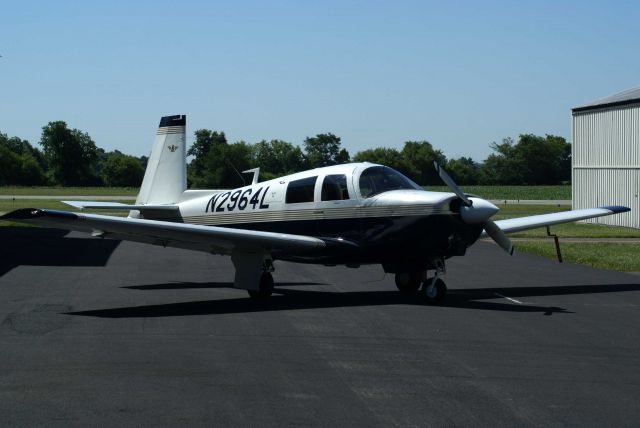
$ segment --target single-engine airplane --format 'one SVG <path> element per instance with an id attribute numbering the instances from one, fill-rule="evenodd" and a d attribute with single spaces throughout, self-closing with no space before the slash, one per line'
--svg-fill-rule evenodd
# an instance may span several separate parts
<path id="1" fill-rule="evenodd" d="M 271 295 L 274 283 L 272 274 L 275 260 L 356 267 L 362 264 L 381 264 L 385 272 L 394 273 L 397 287 L 403 293 L 423 292 L 429 302 L 438 303 L 445 297 L 447 289 L 440 276 L 445 273 L 445 260 L 454 256 L 463 256 L 467 248 L 483 236 L 489 236 L 510 255 L 514 248 L 505 233 L 625 212 L 630 209 L 622 206 L 608 206 L 495 221 L 490 218 L 500 210 L 489 201 L 463 193 L 447 173 L 436 164 L 435 168 L 452 192 L 428 192 L 400 173 L 386 166 L 368 163 L 354 163 L 318 168 L 262 182 L 258 181 L 259 168 L 245 172 L 254 172 L 252 184 L 231 190 L 187 190 L 186 167 L 186 115 L 174 115 L 161 119 L 141 188 L 134 205 L 106 202 L 64 201 L 69 205 L 82 209 L 129 210 L 128 217 L 111 216 L 32 208 L 16 210 L 0 218 L 50 227 L 87 232 L 96 237 L 105 237 L 194 250 L 230 256 L 235 268 L 234 287 L 248 290 L 250 297 L 263 299 Z M 429 270 L 436 272 L 431 278 L 426 277 Z"/>

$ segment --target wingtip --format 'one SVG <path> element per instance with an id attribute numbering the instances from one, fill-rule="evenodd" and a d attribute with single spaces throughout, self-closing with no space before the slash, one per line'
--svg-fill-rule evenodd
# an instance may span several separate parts
<path id="1" fill-rule="evenodd" d="M 35 218 L 47 215 L 59 217 L 73 218 L 77 218 L 77 215 L 75 213 L 64 211 L 43 209 L 33 208 L 23 208 L 7 213 L 0 217 L 0 220 L 26 220 Z"/>
<path id="2" fill-rule="evenodd" d="M 613 212 L 615 214 L 620 213 L 629 212 L 631 209 L 625 206 L 612 205 L 610 206 L 604 206 L 600 208 L 606 209 Z"/>
<path id="3" fill-rule="evenodd" d="M 39 210 L 35 208 L 23 208 L 16 210 L 12 211 L 0 216 L 0 220 L 21 220 L 25 219 L 32 218 L 37 215 Z"/>

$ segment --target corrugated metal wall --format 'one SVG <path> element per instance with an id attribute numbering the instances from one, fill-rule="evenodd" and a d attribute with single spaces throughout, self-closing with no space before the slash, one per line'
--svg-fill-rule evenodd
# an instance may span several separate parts
<path id="1" fill-rule="evenodd" d="M 572 192 L 574 209 L 586 208 L 605 205 L 624 205 L 630 207 L 632 212 L 590 220 L 591 222 L 640 228 L 640 200 L 638 196 L 640 189 L 640 105 L 575 113 L 573 117 L 572 160 Z"/>
<path id="2" fill-rule="evenodd" d="M 640 177 L 640 169 L 610 169 L 606 168 L 600 169 L 574 169 L 572 179 L 573 209 L 589 208 L 608 205 L 626 205 L 633 211 L 626 213 L 587 220 L 589 222 L 630 227 L 640 228 L 640 205 L 638 196 Z"/>

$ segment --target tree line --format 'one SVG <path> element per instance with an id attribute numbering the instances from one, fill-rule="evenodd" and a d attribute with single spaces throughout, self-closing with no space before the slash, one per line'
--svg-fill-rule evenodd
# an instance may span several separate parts
<path id="1" fill-rule="evenodd" d="M 460 185 L 551 185 L 569 182 L 571 171 L 571 145 L 562 136 L 521 134 L 517 141 L 507 138 L 490 144 L 493 153 L 480 163 L 469 157 L 447 159 L 442 150 L 434 148 L 427 140 L 405 142 L 401 149 L 379 147 L 361 151 L 352 156 L 342 145 L 341 138 L 331 133 L 318 134 L 303 141 L 302 147 L 280 139 L 264 140 L 251 144 L 241 141 L 230 143 L 223 132 L 206 129 L 200 129 L 194 132 L 195 140 L 188 150 L 189 162 L 187 166 L 189 186 L 195 188 L 231 188 L 243 185 L 246 179 L 241 172 L 259 166 L 262 181 L 307 169 L 350 162 L 369 162 L 387 165 L 401 172 L 421 185 L 443 185 L 433 167 L 433 160 L 444 166 L 450 174 Z M 64 121 L 53 121 L 43 127 L 39 145 L 41 149 L 20 138 L 0 133 L 0 185 L 34 186 L 39 185 L 136 187 L 141 184 L 148 158 L 131 156 L 117 151 L 106 152 L 97 146 L 88 133 L 69 128 Z"/>
<path id="2" fill-rule="evenodd" d="M 45 185 L 74 186 L 98 186 L 131 187 L 140 186 L 148 157 L 136 157 L 124 154 L 117 150 L 108 152 L 98 147 L 88 134 L 77 129 L 69 129 L 66 123 L 62 121 L 49 122 L 43 129 L 39 143 L 43 150 L 32 145 L 26 140 L 0 133 L 0 185 L 36 186 Z"/>

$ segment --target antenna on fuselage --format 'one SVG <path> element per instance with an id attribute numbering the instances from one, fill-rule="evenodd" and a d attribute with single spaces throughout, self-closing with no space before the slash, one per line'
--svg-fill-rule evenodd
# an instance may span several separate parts
<path id="1" fill-rule="evenodd" d="M 253 173 L 252 184 L 251 182 L 252 185 L 257 183 L 259 178 L 260 167 L 256 167 L 258 168 L 255 168 L 243 171 L 243 173 Z"/>
<path id="2" fill-rule="evenodd" d="M 228 159 L 225 159 L 225 160 L 229 166 L 231 166 L 238 176 L 239 176 L 243 183 L 243 188 L 246 184 L 246 182 L 243 176 L 242 175 Z"/>

